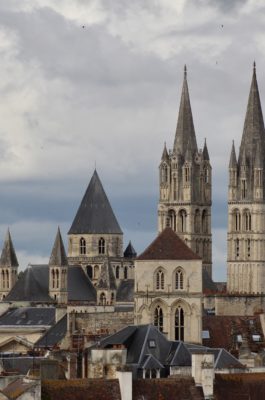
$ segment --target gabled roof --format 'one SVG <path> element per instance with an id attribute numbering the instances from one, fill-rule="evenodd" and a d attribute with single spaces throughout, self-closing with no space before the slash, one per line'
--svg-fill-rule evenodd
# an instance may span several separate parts
<path id="1" fill-rule="evenodd" d="M 122 231 L 112 209 L 96 170 L 95 170 L 81 203 L 68 234 L 122 234 Z"/>
<path id="2" fill-rule="evenodd" d="M 178 236 L 171 228 L 165 228 L 157 237 L 146 249 L 144 252 L 137 257 L 137 260 L 200 260 L 200 257 L 191 250 Z"/>
<path id="3" fill-rule="evenodd" d="M 54 266 L 67 266 L 68 264 L 67 256 L 66 255 L 64 246 L 59 227 L 58 228 L 58 229 L 53 247 L 50 258 L 49 263 L 49 265 Z"/>
<path id="4" fill-rule="evenodd" d="M 5 240 L 1 255 L 0 262 L 0 266 L 3 267 L 10 267 L 10 266 L 14 267 L 18 267 L 19 264 L 18 263 L 16 255 L 12 241 L 9 229 L 8 229 Z"/>
<path id="5" fill-rule="evenodd" d="M 197 145 L 194 127 L 191 107 L 187 79 L 187 70 L 185 65 L 184 70 L 184 79 L 183 84 L 180 104 L 177 124 L 173 151 L 177 154 L 179 150 L 179 153 L 184 157 L 186 153 L 188 143 L 190 142 L 190 150 L 193 155 L 197 150 Z"/>
<path id="6" fill-rule="evenodd" d="M 102 265 L 100 273 L 97 284 L 97 289 L 115 290 L 117 289 L 116 285 L 116 281 L 112 267 L 107 258 Z"/>

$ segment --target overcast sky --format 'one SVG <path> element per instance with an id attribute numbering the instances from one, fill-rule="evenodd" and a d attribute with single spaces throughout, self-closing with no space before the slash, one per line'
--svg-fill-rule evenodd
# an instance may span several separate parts
<path id="1" fill-rule="evenodd" d="M 59 224 L 67 247 L 67 233 L 96 164 L 99 174 L 125 236 L 125 246 L 130 238 L 137 251 L 142 251 L 157 234 L 158 167 L 165 140 L 170 149 L 173 144 L 183 76 L 183 66 L 187 63 L 190 94 L 198 146 L 202 147 L 206 136 L 213 170 L 213 244 L 214 278 L 220 280 L 226 279 L 227 172 L 232 139 L 235 139 L 237 151 L 241 137 L 254 60 L 257 64 L 257 72 L 262 104 L 265 99 L 265 6 L 263 0 L 234 1 L 190 0 L 0 0 L 0 233 L 2 241 L 9 225 L 21 268 L 30 263 L 47 262 Z"/>

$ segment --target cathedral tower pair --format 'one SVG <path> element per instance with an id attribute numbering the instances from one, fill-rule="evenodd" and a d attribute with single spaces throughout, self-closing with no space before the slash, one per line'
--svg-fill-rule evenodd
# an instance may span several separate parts
<path id="1" fill-rule="evenodd" d="M 228 275 L 227 283 L 228 291 L 234 293 L 246 293 L 253 294 L 265 293 L 265 192 L 264 190 L 265 178 L 264 170 L 265 166 L 265 137 L 263 117 L 256 75 L 256 67 L 254 62 L 252 79 L 242 137 L 238 158 L 237 160 L 234 144 L 233 142 L 229 166 L 228 233 Z"/>
<path id="2" fill-rule="evenodd" d="M 158 210 L 158 228 L 159 232 L 169 226 L 179 235 L 192 250 L 202 258 L 203 262 L 203 267 L 211 277 L 212 269 L 212 246 L 211 223 L 211 166 L 207 146 L 205 141 L 203 150 L 198 150 L 190 102 L 187 80 L 187 71 L 185 65 L 184 72 L 184 78 L 175 138 L 173 149 L 168 152 L 165 144 L 159 168 L 160 174 L 160 196 Z"/>

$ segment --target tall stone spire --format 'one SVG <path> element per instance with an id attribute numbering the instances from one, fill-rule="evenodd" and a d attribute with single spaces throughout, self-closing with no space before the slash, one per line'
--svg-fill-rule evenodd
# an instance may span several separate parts
<path id="1" fill-rule="evenodd" d="M 193 155 L 197 149 L 197 145 L 194 127 L 191 107 L 187 79 L 187 69 L 185 64 L 184 71 L 184 79 L 183 84 L 180 104 L 177 124 L 174 145 L 173 150 L 176 154 L 179 151 L 183 157 L 185 156 L 188 143 L 189 141 Z"/>
<path id="2" fill-rule="evenodd" d="M 261 146 L 263 151 L 265 147 L 265 141 L 264 124 L 259 92 L 257 81 L 256 72 L 256 65 L 254 61 L 252 79 L 248 101 L 247 109 L 245 119 L 242 139 L 240 148 L 239 159 L 239 164 L 241 164 L 241 160 L 243 156 L 244 150 L 246 154 L 246 158 L 250 165 L 253 165 L 254 157 L 256 149 L 256 146 Z"/>
<path id="3" fill-rule="evenodd" d="M 17 280 L 18 263 L 14 247 L 12 241 L 9 229 L 8 228 L 5 240 L 0 259 L 0 300 L 4 299 L 8 294 L 15 284 Z"/>
<path id="4" fill-rule="evenodd" d="M 206 137 L 205 139 L 204 146 L 202 154 L 203 154 L 203 158 L 205 161 L 209 161 L 209 155 L 206 141 Z"/>
<path id="5" fill-rule="evenodd" d="M 165 161 L 167 162 L 169 161 L 169 157 L 166 145 L 166 141 L 164 144 L 163 154 L 162 152 L 162 154 L 161 161 Z"/>

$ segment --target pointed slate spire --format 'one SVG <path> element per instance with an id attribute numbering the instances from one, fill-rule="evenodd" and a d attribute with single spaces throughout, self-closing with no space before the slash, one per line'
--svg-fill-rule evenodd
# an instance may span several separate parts
<path id="1" fill-rule="evenodd" d="M 191 107 L 188 88 L 187 77 L 187 70 L 185 64 L 184 71 L 184 79 L 183 84 L 180 104 L 177 125 L 174 144 L 174 148 L 173 149 L 176 154 L 178 149 L 183 157 L 184 157 L 186 153 L 188 142 L 190 142 L 192 154 L 192 156 L 196 150 L 197 152 L 197 145 L 194 127 Z"/>
<path id="2" fill-rule="evenodd" d="M 109 262 L 107 258 L 102 265 L 100 275 L 98 279 L 97 288 L 98 289 L 115 290 L 117 289 L 116 285 L 116 281 L 112 267 Z"/>
<path id="3" fill-rule="evenodd" d="M 19 264 L 18 263 L 14 247 L 12 241 L 9 229 L 8 228 L 4 244 L 1 255 L 0 262 L 0 266 L 3 267 L 18 267 Z"/>
<path id="4" fill-rule="evenodd" d="M 235 149 L 234 143 L 234 139 L 232 142 L 231 156 L 230 154 L 229 168 L 237 168 L 237 161 Z"/>
<path id="5" fill-rule="evenodd" d="M 165 141 L 164 146 L 163 152 L 162 154 L 161 161 L 166 161 L 166 163 L 169 159 L 168 151 L 167 150 L 166 143 Z"/>
<path id="6" fill-rule="evenodd" d="M 105 192 L 96 170 L 95 170 L 81 203 L 68 234 L 122 234 L 122 231 L 115 216 Z"/>
<path id="7" fill-rule="evenodd" d="M 249 159 L 252 164 L 256 145 L 261 146 L 263 151 L 265 146 L 265 141 L 264 124 L 261 104 L 260 99 L 259 92 L 256 75 L 256 65 L 254 61 L 252 80 L 248 101 L 247 109 L 246 114 L 244 125 L 243 134 L 240 149 L 239 160 L 240 164 L 242 164 L 241 160 L 243 156 L 243 152 L 245 149 L 247 159 Z"/>
<path id="8" fill-rule="evenodd" d="M 49 265 L 54 266 L 67 266 L 68 264 L 68 260 L 66 255 L 64 246 L 59 227 L 58 228 L 55 240 L 51 254 L 49 262 Z"/>
<path id="9" fill-rule="evenodd" d="M 124 252 L 124 257 L 127 258 L 136 258 L 137 254 L 130 240 L 129 243 Z"/>
<path id="10" fill-rule="evenodd" d="M 206 161 L 209 161 L 209 155 L 206 141 L 206 137 L 205 139 L 204 146 L 202 154 L 203 155 L 203 159 Z"/>

